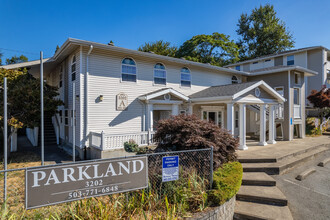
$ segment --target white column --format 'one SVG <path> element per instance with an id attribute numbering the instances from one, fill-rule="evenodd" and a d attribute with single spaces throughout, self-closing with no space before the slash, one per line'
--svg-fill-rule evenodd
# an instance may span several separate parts
<path id="1" fill-rule="evenodd" d="M 228 103 L 227 106 L 227 129 L 233 136 L 234 134 L 234 105 L 232 103 Z"/>
<path id="2" fill-rule="evenodd" d="M 242 150 L 246 150 L 249 148 L 246 145 L 246 104 L 239 104 L 239 110 L 240 114 L 239 121 L 239 144 L 240 142 L 239 149 Z"/>
<path id="3" fill-rule="evenodd" d="M 153 131 L 153 104 L 147 104 L 147 130 L 149 131 Z"/>
<path id="4" fill-rule="evenodd" d="M 188 107 L 188 114 L 191 115 L 193 114 L 193 105 L 190 103 Z"/>
<path id="5" fill-rule="evenodd" d="M 259 144 L 260 146 L 264 146 L 267 145 L 266 138 L 266 105 L 262 104 L 260 106 L 260 140 Z"/>
<path id="6" fill-rule="evenodd" d="M 172 107 L 172 115 L 175 116 L 179 114 L 179 105 L 177 104 L 173 104 Z"/>
<path id="7" fill-rule="evenodd" d="M 270 144 L 274 144 L 276 143 L 275 138 L 276 127 L 275 124 L 275 106 L 273 105 L 269 105 L 269 139 L 267 143 Z"/>

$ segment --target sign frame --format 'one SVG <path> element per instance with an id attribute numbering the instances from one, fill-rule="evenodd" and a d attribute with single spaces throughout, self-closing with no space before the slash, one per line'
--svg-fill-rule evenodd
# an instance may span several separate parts
<path id="1" fill-rule="evenodd" d="M 138 190 L 147 188 L 148 186 L 148 156 L 132 156 L 134 157 L 129 157 L 114 159 L 103 159 L 92 161 L 86 161 L 64 164 L 60 164 L 44 166 L 34 167 L 28 167 L 25 171 L 25 209 L 27 210 L 39 208 L 54 205 L 70 202 L 76 201 L 89 198 L 104 196 L 108 195 L 121 193 Z M 125 161 L 129 161 L 131 160 L 144 160 L 144 168 L 146 177 L 145 182 L 146 184 L 140 187 L 126 189 L 104 193 L 95 194 L 82 197 L 78 197 L 76 198 L 58 201 L 54 202 L 50 202 L 45 204 L 40 205 L 28 206 L 28 172 L 46 170 L 44 169 L 61 168 L 65 168 L 69 167 L 82 165 L 82 166 L 99 164 L 104 163 L 120 162 Z M 81 189 L 73 189 L 69 191 L 75 192 Z M 111 184 L 114 185 L 119 185 L 122 183 L 114 183 L 116 184 Z M 113 178 L 117 178 L 115 177 L 110 177 Z M 86 181 L 85 179 L 84 182 Z M 101 187 L 103 186 L 98 186 Z"/>
<path id="2" fill-rule="evenodd" d="M 179 155 L 175 155 L 173 156 L 163 156 L 162 159 L 162 182 L 168 182 L 175 181 L 179 180 L 179 176 L 180 168 L 179 170 L 180 165 L 180 161 L 179 157 L 180 159 Z M 177 177 L 176 179 L 172 179 L 170 180 L 164 181 L 164 169 L 168 169 L 168 167 L 165 168 L 164 165 L 164 159 L 167 158 L 176 158 L 175 162 L 176 160 L 177 162 L 177 167 L 174 167 L 178 169 L 177 170 L 178 173 L 176 177 Z"/>

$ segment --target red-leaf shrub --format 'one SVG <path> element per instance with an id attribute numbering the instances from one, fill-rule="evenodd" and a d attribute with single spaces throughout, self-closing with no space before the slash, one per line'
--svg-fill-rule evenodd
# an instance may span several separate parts
<path id="1" fill-rule="evenodd" d="M 235 151 L 238 147 L 238 140 L 231 135 L 228 131 L 219 127 L 213 123 L 199 119 L 194 115 L 187 115 L 189 116 L 183 115 L 173 116 L 168 119 L 162 120 L 158 122 L 157 130 L 154 137 L 156 140 L 160 140 L 158 145 L 155 151 L 176 151 L 196 149 L 209 148 L 213 145 L 214 151 L 213 150 L 214 159 L 214 169 L 218 168 L 220 165 L 229 161 L 235 161 L 237 158 Z"/>

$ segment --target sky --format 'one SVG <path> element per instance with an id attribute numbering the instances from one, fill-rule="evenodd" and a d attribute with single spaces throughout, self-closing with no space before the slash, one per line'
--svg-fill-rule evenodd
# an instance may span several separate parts
<path id="1" fill-rule="evenodd" d="M 238 38 L 236 32 L 238 19 L 242 13 L 250 13 L 252 9 L 268 3 L 273 4 L 279 18 L 284 21 L 289 30 L 293 34 L 295 41 L 295 48 L 320 45 L 330 48 L 330 23 L 329 19 L 330 0 L 315 0 L 311 1 L 301 0 L 277 0 L 273 1 L 253 0 L 211 0 L 198 1 L 192 0 L 160 0 L 136 1 L 124 0 L 120 1 L 102 0 L 92 0 L 88 1 L 80 0 L 58 0 L 54 1 L 28 0 L 0 0 L 0 53 L 4 53 L 2 59 L 23 54 L 31 60 L 39 59 L 39 52 L 43 50 L 45 58 L 53 55 L 57 45 L 61 46 L 68 37 L 104 43 L 108 43 L 111 39 L 116 46 L 135 49 L 146 42 L 161 40 L 169 41 L 174 45 L 179 46 L 185 41 L 198 34 L 210 34 L 217 32 L 229 35 L 235 42 Z"/>

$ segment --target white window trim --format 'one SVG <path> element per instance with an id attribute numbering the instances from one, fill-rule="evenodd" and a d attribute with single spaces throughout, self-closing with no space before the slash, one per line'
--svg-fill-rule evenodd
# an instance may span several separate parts
<path id="1" fill-rule="evenodd" d="M 192 87 L 192 73 L 190 69 L 191 68 L 189 68 L 185 66 L 183 67 L 180 69 L 180 88 L 185 89 L 191 89 Z M 190 86 L 183 86 L 181 82 L 182 81 L 187 81 L 188 83 L 188 80 L 182 80 L 181 76 L 182 72 L 182 70 L 183 68 L 187 68 L 189 70 L 190 78 Z"/>
<path id="2" fill-rule="evenodd" d="M 299 106 L 300 116 L 299 118 L 296 118 L 294 114 L 294 109 L 293 112 L 293 118 L 294 120 L 298 120 L 302 119 L 302 101 L 301 88 L 299 87 L 293 87 L 293 106 L 296 107 L 294 106 Z M 298 93 L 298 98 L 299 104 L 295 104 L 294 101 L 294 90 L 297 89 L 298 89 L 299 95 Z"/>
<path id="3" fill-rule="evenodd" d="M 120 83 L 125 83 L 134 84 L 138 83 L 138 69 L 137 62 L 131 57 L 125 57 L 121 59 L 120 64 L 120 71 L 121 69 L 120 78 Z M 127 58 L 132 59 L 135 63 L 136 70 L 136 74 L 124 73 L 123 74 L 122 65 L 123 67 L 122 61 Z M 123 81 L 122 78 L 122 74 L 132 75 L 136 75 L 136 80 L 135 82 L 129 81 Z M 134 66 L 132 65 L 131 65 L 123 64 L 129 66 Z"/>
<path id="4" fill-rule="evenodd" d="M 161 62 L 157 62 L 154 66 L 153 71 L 153 86 L 155 86 L 166 87 L 167 85 L 167 70 L 166 66 L 162 63 Z M 161 77 L 155 77 L 155 69 L 156 71 L 155 67 L 158 63 L 159 64 L 163 65 L 165 69 L 164 68 L 165 74 L 165 84 L 159 84 L 155 83 L 155 78 L 157 78 L 164 79 Z"/>
<path id="5" fill-rule="evenodd" d="M 71 58 L 70 73 L 71 73 L 70 76 L 71 82 L 73 82 L 72 77 L 73 73 L 75 73 L 75 79 L 74 81 L 78 80 L 77 79 L 77 57 L 75 53 Z M 75 72 L 72 72 L 72 66 L 75 65 Z M 75 62 L 73 62 L 73 58 L 75 57 Z"/>

